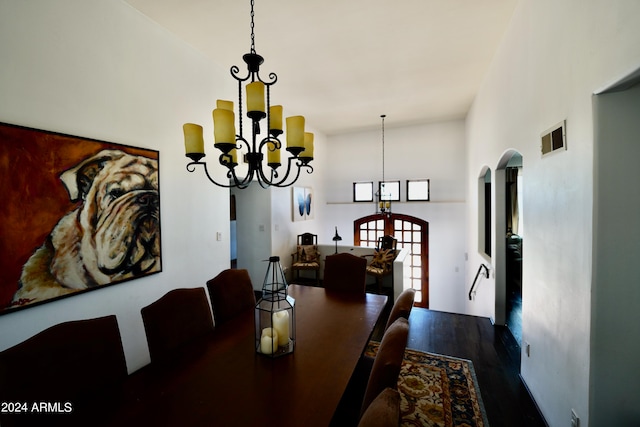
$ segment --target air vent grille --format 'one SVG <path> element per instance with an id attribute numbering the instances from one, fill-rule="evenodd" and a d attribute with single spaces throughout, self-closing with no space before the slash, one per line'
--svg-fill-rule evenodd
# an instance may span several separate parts
<path id="1" fill-rule="evenodd" d="M 556 125 L 541 134 L 541 151 L 543 157 L 559 150 L 566 150 L 566 121 L 562 121 Z"/>

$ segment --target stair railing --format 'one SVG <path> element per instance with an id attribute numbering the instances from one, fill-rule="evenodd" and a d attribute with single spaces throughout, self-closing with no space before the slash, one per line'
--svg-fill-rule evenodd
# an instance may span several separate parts
<path id="1" fill-rule="evenodd" d="M 484 274 L 486 278 L 489 278 L 489 270 L 487 266 L 483 263 L 482 262 L 477 272 L 472 285 L 468 294 L 469 300 L 472 300 L 472 294 L 473 296 L 475 286 L 478 278 L 483 269 L 484 269 L 485 273 Z"/>

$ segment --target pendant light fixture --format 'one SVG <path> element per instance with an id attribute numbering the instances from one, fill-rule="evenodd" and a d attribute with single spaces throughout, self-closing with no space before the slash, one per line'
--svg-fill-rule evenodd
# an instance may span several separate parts
<path id="1" fill-rule="evenodd" d="M 377 199 L 377 209 L 376 213 L 380 214 L 391 215 L 391 194 L 387 191 L 385 177 L 385 150 L 384 127 L 384 122 L 386 115 L 380 115 L 382 123 L 381 127 L 382 131 L 382 180 L 379 184 L 378 192 L 376 193 Z"/>
<path id="2" fill-rule="evenodd" d="M 206 177 L 213 183 L 222 187 L 247 188 L 255 179 L 264 189 L 270 186 L 279 187 L 287 187 L 296 182 L 302 170 L 312 173 L 314 168 L 309 164 L 313 159 L 313 134 L 305 132 L 305 118 L 301 116 L 286 117 L 286 150 L 290 155 L 283 153 L 280 138 L 283 133 L 283 109 L 281 105 L 271 105 L 271 87 L 277 82 L 277 75 L 271 72 L 265 80 L 260 74 L 260 65 L 264 62 L 264 58 L 256 53 L 254 29 L 254 0 L 251 0 L 251 44 L 250 53 L 244 54 L 243 59 L 247 66 L 247 73 L 241 76 L 239 67 L 233 65 L 230 71 L 232 76 L 238 83 L 237 123 L 238 128 L 236 132 L 236 115 L 232 101 L 218 100 L 213 113 L 215 148 L 219 150 L 219 164 L 227 168 L 228 183 L 214 181 L 207 168 L 207 163 L 200 160 L 205 156 L 204 148 L 203 127 L 197 124 L 187 123 L 183 125 L 185 141 L 186 156 L 192 160 L 187 165 L 188 172 L 194 172 L 197 166 L 203 166 Z M 245 138 L 243 124 L 243 107 L 246 107 L 246 116 L 249 120 L 249 137 Z M 266 118 L 267 136 L 260 137 L 260 122 Z M 239 164 L 246 161 L 246 172 L 239 176 Z M 282 166 L 282 154 L 285 154 L 286 171 L 277 170 Z"/>

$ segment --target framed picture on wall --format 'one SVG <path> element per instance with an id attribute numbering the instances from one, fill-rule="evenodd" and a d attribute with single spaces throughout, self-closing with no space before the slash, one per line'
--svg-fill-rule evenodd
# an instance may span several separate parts
<path id="1" fill-rule="evenodd" d="M 0 206 L 0 271 L 0 314 L 10 312 L 157 273 L 162 271 L 160 224 L 159 151 L 0 123 L 0 193 L 4 199 Z"/>
<path id="2" fill-rule="evenodd" d="M 309 187 L 293 187 L 292 192 L 292 213 L 293 221 L 302 221 L 312 219 L 314 218 L 314 211 L 312 203 L 313 199 L 313 190 Z"/>

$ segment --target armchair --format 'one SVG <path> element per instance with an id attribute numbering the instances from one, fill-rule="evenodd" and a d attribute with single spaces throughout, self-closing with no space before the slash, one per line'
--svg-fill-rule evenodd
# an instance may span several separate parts
<path id="1" fill-rule="evenodd" d="M 386 276 L 391 275 L 393 284 L 393 263 L 398 253 L 397 248 L 397 239 L 390 235 L 386 235 L 379 238 L 377 247 L 373 255 L 363 255 L 363 257 L 372 257 L 371 261 L 367 266 L 366 270 L 367 274 L 375 277 L 378 293 L 382 293 L 382 286 L 383 280 Z"/>

